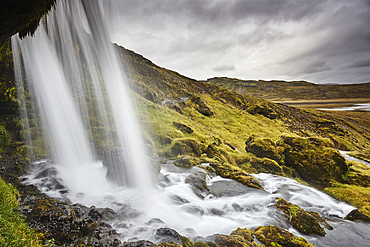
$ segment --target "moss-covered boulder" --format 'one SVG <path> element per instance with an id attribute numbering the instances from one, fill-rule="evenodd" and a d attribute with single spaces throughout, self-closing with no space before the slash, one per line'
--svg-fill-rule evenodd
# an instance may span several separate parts
<path id="1" fill-rule="evenodd" d="M 254 240 L 253 231 L 251 230 L 240 228 L 238 228 L 232 232 L 229 236 L 225 235 L 217 234 L 212 236 L 212 241 L 218 246 L 239 247 L 255 247 L 260 246 L 254 242 Z"/>
<path id="2" fill-rule="evenodd" d="M 216 174 L 224 178 L 227 178 L 232 179 L 245 185 L 249 187 L 259 189 L 264 189 L 261 185 L 258 180 L 251 176 L 241 169 L 227 164 L 226 163 L 222 164 L 216 162 L 212 162 L 209 166 L 213 169 Z"/>
<path id="3" fill-rule="evenodd" d="M 276 161 L 281 164 L 284 164 L 284 157 L 283 153 L 284 151 L 284 147 L 282 146 L 278 146 L 275 142 L 268 138 L 259 138 L 259 139 L 252 135 L 253 136 L 249 137 L 245 144 L 246 144 L 246 151 L 254 154 L 259 158 L 268 158 Z"/>
<path id="4" fill-rule="evenodd" d="M 304 210 L 297 205 L 289 203 L 285 199 L 279 198 L 276 204 L 277 208 L 281 210 L 288 215 L 288 219 L 294 228 L 300 232 L 307 235 L 313 234 L 317 234 L 321 236 L 325 236 L 325 232 L 319 223 L 319 221 L 324 222 L 330 227 L 325 220 L 320 217 L 320 215 L 314 212 L 308 212 Z"/>
<path id="5" fill-rule="evenodd" d="M 370 224 L 370 206 L 364 206 L 359 209 L 355 209 L 350 212 L 345 218 L 346 219 L 354 221 L 358 220 L 360 221 L 369 222 Z"/>
<path id="6" fill-rule="evenodd" d="M 294 168 L 302 178 L 308 181 L 319 184 L 328 184 L 333 179 L 339 181 L 341 181 L 348 170 L 348 166 L 345 160 L 338 151 L 332 148 L 333 144 L 330 140 L 321 138 L 305 138 L 299 137 L 285 136 L 279 141 L 279 145 L 284 146 L 285 165 Z"/>
<path id="7" fill-rule="evenodd" d="M 348 162 L 349 166 L 349 168 L 348 172 L 345 177 L 345 179 L 346 183 L 360 186 L 365 187 L 370 187 L 370 167 L 361 162 L 351 161 L 352 162 Z"/>
<path id="8" fill-rule="evenodd" d="M 299 238 L 297 237 L 293 234 L 283 229 L 281 229 L 275 226 L 261 226 L 257 228 L 256 228 L 254 233 L 255 233 L 256 238 L 261 242 L 267 246 L 282 247 L 312 247 L 314 246 L 307 242 L 307 240 L 301 237 Z"/>
<path id="9" fill-rule="evenodd" d="M 191 138 L 186 138 L 182 139 L 178 139 L 174 141 L 173 141 L 171 149 L 171 155 L 177 157 L 175 156 L 182 155 L 189 155 L 194 157 L 198 157 L 202 154 L 204 149 L 204 145 L 200 143 L 196 140 Z"/>
<path id="10" fill-rule="evenodd" d="M 285 175 L 284 171 L 282 166 L 281 166 L 274 160 L 267 158 L 251 158 L 250 160 L 250 164 L 251 164 L 253 168 L 255 168 L 257 172 L 262 173 L 272 173 L 278 175 Z"/>

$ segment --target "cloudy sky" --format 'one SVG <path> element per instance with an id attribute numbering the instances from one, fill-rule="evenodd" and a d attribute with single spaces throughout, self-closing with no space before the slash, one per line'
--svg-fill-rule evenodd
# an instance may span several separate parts
<path id="1" fill-rule="evenodd" d="M 186 76 L 200 80 L 218 76 L 224 76 L 243 79 L 282 80 L 305 80 L 317 83 L 353 83 L 370 81 L 370 0 L 112 0 L 118 3 L 109 14 L 111 26 L 112 41 L 121 45 L 142 55 L 158 65 L 178 72 Z"/>

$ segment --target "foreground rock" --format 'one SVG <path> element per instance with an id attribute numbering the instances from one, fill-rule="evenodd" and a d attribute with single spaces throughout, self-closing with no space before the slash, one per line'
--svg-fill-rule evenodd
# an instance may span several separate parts
<path id="1" fill-rule="evenodd" d="M 314 247 L 303 238 L 297 238 L 296 236 L 289 232 L 283 229 L 281 229 L 275 226 L 262 226 L 264 227 L 259 227 L 255 229 L 255 235 L 258 240 L 264 244 L 268 246 L 274 246 L 295 247 Z"/>
<path id="2" fill-rule="evenodd" d="M 345 218 L 346 219 L 354 221 L 358 220 L 360 221 L 369 222 L 370 224 L 370 206 L 364 206 L 359 209 L 355 209 L 350 212 Z"/>
<path id="3" fill-rule="evenodd" d="M 288 203 L 285 199 L 280 198 L 276 203 L 277 208 L 281 210 L 288 215 L 289 221 L 295 229 L 304 234 L 308 235 L 313 234 L 317 234 L 324 237 L 326 233 L 319 223 L 322 223 L 326 227 L 331 230 L 333 229 L 318 213 L 314 212 L 308 212 L 304 210 L 298 206 L 294 204 Z"/>

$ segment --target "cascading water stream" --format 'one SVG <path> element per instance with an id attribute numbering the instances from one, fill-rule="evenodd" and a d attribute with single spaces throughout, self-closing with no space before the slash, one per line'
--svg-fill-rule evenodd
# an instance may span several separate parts
<path id="1" fill-rule="evenodd" d="M 21 94 L 23 87 L 27 87 L 37 104 L 38 113 L 41 119 L 43 129 L 50 145 L 50 152 L 53 161 L 59 164 L 59 170 L 64 174 L 63 179 L 73 190 L 87 193 L 94 179 L 89 175 L 89 165 L 98 167 L 96 157 L 100 155 L 104 159 L 103 163 L 108 169 L 108 176 L 110 180 L 119 185 L 136 187 L 144 189 L 149 187 L 153 184 L 147 151 L 141 136 L 139 124 L 130 97 L 127 83 L 105 26 L 102 10 L 98 1 L 68 1 L 58 1 L 55 8 L 40 25 L 33 37 L 27 37 L 21 40 L 16 36 L 12 36 L 13 53 L 18 87 Z M 99 140 L 103 147 L 96 147 Z M 111 143 L 110 147 L 103 146 L 107 143 Z M 23 85 L 23 81 L 27 81 L 28 85 Z"/>

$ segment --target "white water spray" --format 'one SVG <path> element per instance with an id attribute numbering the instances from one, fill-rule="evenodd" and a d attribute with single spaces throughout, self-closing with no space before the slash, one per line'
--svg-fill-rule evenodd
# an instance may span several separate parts
<path id="1" fill-rule="evenodd" d="M 101 178 L 94 176 L 93 167 L 100 166 L 104 175 L 104 169 L 96 157 L 104 157 L 103 163 L 108 169 L 108 176 L 115 184 L 146 189 L 153 183 L 147 151 L 142 138 L 139 125 L 129 93 L 128 86 L 104 23 L 103 13 L 97 0 L 81 1 L 67 0 L 57 2 L 56 6 L 42 22 L 33 37 L 27 37 L 22 40 L 16 35 L 12 37 L 12 45 L 17 83 L 20 93 L 23 87 L 27 88 L 37 104 L 37 108 L 53 161 L 59 164 L 59 169 L 66 184 L 73 190 L 77 192 L 89 193 L 95 182 Z M 114 152 L 105 147 L 107 143 L 114 147 Z M 27 80 L 26 86 L 22 83 Z"/>

